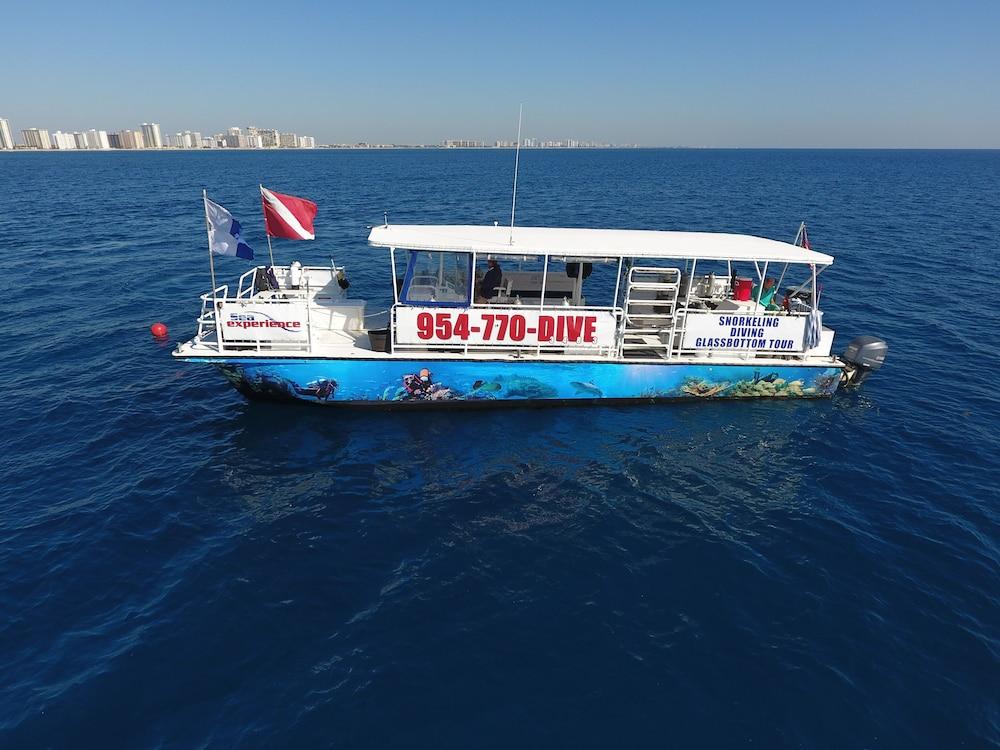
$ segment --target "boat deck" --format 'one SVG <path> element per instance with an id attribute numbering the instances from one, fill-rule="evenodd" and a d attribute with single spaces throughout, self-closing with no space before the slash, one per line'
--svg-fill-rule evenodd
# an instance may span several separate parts
<path id="1" fill-rule="evenodd" d="M 523 361 L 617 363 L 640 363 L 722 365 L 800 365 L 841 367 L 843 363 L 835 356 L 817 356 L 806 359 L 795 355 L 772 355 L 724 352 L 665 355 L 663 349 L 652 344 L 649 350 L 628 350 L 619 357 L 594 354 L 592 350 L 537 351 L 534 347 L 511 350 L 497 349 L 424 349 L 410 348 L 387 352 L 373 349 L 367 332 L 316 330 L 312 336 L 312 350 L 290 350 L 284 347 L 251 346 L 241 347 L 226 346 L 220 353 L 215 332 L 208 334 L 200 340 L 192 340 L 178 345 L 173 356 L 190 360 L 225 362 L 231 360 L 262 359 L 357 360 L 428 360 Z"/>

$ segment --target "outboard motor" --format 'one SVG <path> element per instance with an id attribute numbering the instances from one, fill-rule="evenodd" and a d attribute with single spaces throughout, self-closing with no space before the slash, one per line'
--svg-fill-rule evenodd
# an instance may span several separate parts
<path id="1" fill-rule="evenodd" d="M 861 336 L 852 340 L 846 348 L 841 358 L 847 365 L 843 375 L 845 385 L 859 385 L 874 371 L 880 369 L 884 362 L 886 356 L 888 345 L 885 341 L 873 336 Z"/>

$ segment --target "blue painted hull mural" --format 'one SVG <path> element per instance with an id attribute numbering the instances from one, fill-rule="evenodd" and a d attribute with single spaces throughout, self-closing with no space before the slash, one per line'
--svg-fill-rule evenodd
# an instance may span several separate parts
<path id="1" fill-rule="evenodd" d="M 841 369 L 828 366 L 762 366 L 682 364 L 516 362 L 398 359 L 362 360 L 260 360 L 246 359 L 216 365 L 241 393 L 253 398 L 293 399 L 322 404 L 353 403 L 420 403 L 558 401 L 613 399 L 792 398 L 826 397 L 832 395 L 840 384 Z"/>

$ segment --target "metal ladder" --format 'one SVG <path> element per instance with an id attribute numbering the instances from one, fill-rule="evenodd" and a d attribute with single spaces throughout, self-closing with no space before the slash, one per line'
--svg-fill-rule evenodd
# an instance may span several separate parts
<path id="1" fill-rule="evenodd" d="M 630 351 L 648 351 L 663 358 L 669 358 L 676 318 L 678 294 L 680 289 L 681 273 L 678 268 L 632 267 L 629 272 L 624 305 L 624 322 L 621 347 L 623 353 Z"/>

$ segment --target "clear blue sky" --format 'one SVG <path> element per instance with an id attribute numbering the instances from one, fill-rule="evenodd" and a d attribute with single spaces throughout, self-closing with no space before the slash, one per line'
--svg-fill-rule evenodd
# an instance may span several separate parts
<path id="1" fill-rule="evenodd" d="M 64 130 L 136 128 L 143 121 L 159 121 L 166 132 L 189 129 L 210 133 L 250 123 L 315 135 L 320 142 L 439 142 L 442 138 L 514 138 L 518 103 L 525 105 L 525 137 L 572 137 L 649 145 L 833 147 L 1000 147 L 1000 0 L 935 2 L 722 2 L 488 3 L 306 3 L 283 0 L 227 2 L 55 2 L 10 2 L 0 16 L 0 114 L 17 130 L 33 126 Z"/>

